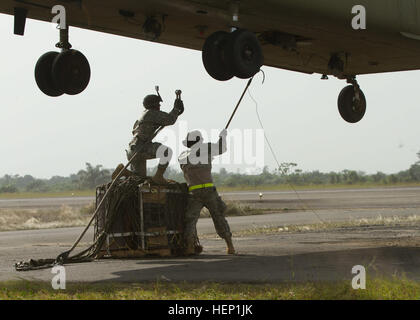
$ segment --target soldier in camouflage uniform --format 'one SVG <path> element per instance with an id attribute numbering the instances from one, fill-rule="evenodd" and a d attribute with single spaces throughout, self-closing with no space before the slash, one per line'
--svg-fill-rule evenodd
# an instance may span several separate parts
<path id="1" fill-rule="evenodd" d="M 184 238 L 186 246 L 186 254 L 190 255 L 196 252 L 195 244 L 197 237 L 196 225 L 202 208 L 206 207 L 210 212 L 217 234 L 226 241 L 228 254 L 235 254 L 235 250 L 232 241 L 232 235 L 227 221 L 224 215 L 226 208 L 225 204 L 218 194 L 213 182 L 211 172 L 212 167 L 211 162 L 214 156 L 220 155 L 226 151 L 226 137 L 227 133 L 224 129 L 220 134 L 220 140 L 216 143 L 203 143 L 203 139 L 201 133 L 197 131 L 190 132 L 182 143 L 190 149 L 181 153 L 178 160 L 191 193 L 188 203 L 185 218 Z"/>
<path id="2" fill-rule="evenodd" d="M 164 184 L 168 182 L 163 177 L 164 172 L 168 166 L 172 156 L 172 151 L 169 147 L 157 142 L 152 142 L 151 139 L 155 131 L 161 126 L 166 126 L 173 125 L 176 121 L 179 115 L 183 113 L 184 109 L 182 100 L 176 99 L 172 110 L 168 113 L 160 111 L 160 104 L 162 100 L 160 96 L 156 95 L 147 95 L 143 101 L 143 105 L 146 109 L 140 119 L 136 121 L 133 127 L 132 133 L 134 137 L 129 144 L 129 150 L 127 150 L 127 159 L 130 160 L 134 153 L 139 151 L 138 155 L 134 158 L 131 164 L 132 175 L 145 175 L 141 167 L 145 160 L 150 159 L 160 158 L 159 164 L 156 173 L 152 179 L 155 183 Z M 118 172 L 118 168 L 122 169 L 122 164 L 114 171 L 113 178 Z"/>

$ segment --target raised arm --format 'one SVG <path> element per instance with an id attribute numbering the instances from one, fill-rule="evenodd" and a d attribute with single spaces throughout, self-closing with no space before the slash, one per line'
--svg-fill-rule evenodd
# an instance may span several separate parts
<path id="1" fill-rule="evenodd" d="M 157 111 L 154 115 L 154 120 L 161 125 L 165 126 L 172 125 L 176 122 L 178 116 L 182 114 L 184 110 L 184 106 L 182 100 L 176 99 L 174 103 L 174 106 L 172 110 L 168 113 L 161 111 Z"/>
<path id="2" fill-rule="evenodd" d="M 219 139 L 217 143 L 209 143 L 209 155 L 213 156 L 212 157 L 223 154 L 224 153 L 227 151 L 227 146 L 226 142 L 227 130 L 225 129 L 221 131 L 221 132 L 219 135 Z"/>

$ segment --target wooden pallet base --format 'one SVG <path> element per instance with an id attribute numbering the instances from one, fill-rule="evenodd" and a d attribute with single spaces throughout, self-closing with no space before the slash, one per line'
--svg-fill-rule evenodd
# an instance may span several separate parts
<path id="1" fill-rule="evenodd" d="M 115 258 L 137 258 L 142 257 L 151 256 L 170 257 L 172 254 L 170 249 L 169 248 L 165 248 L 163 249 L 141 250 L 113 250 L 108 253 L 107 251 L 100 251 L 97 258 L 102 258 L 106 257 Z"/>

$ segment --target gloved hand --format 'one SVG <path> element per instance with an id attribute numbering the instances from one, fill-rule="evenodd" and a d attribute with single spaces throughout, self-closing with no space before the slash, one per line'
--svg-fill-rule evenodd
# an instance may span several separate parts
<path id="1" fill-rule="evenodd" d="M 178 112 L 179 116 L 180 115 L 184 112 L 184 105 L 182 100 L 178 99 L 176 99 L 174 103 L 174 107 Z"/>
<path id="2" fill-rule="evenodd" d="M 226 138 L 227 134 L 227 129 L 224 129 L 220 132 L 219 137 Z"/>

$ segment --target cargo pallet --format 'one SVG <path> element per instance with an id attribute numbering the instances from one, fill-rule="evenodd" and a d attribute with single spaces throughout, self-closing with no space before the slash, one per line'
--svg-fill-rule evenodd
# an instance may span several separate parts
<path id="1" fill-rule="evenodd" d="M 183 255 L 183 231 L 184 219 L 188 198 L 188 189 L 186 184 L 172 183 L 163 186 L 155 185 L 147 180 L 143 181 L 133 178 L 129 178 L 120 182 L 110 193 L 103 206 L 99 211 L 95 221 L 94 241 L 105 228 L 110 216 L 115 215 L 104 244 L 99 252 L 98 258 L 108 257 L 113 258 L 132 258 L 152 255 L 166 257 Z M 106 184 L 98 187 L 96 191 L 96 205 L 98 205 L 110 184 Z"/>

